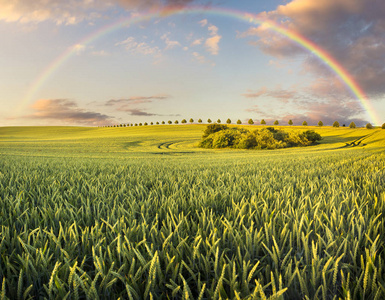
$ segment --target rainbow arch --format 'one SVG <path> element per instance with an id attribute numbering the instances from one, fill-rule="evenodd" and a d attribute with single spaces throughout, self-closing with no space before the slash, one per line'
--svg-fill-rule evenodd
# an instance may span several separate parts
<path id="1" fill-rule="evenodd" d="M 38 90 L 43 86 L 47 79 L 53 75 L 64 63 L 76 53 L 76 46 L 80 44 L 85 45 L 89 44 L 105 35 L 123 27 L 160 17 L 167 17 L 175 15 L 192 14 L 207 14 L 223 16 L 239 20 L 248 23 L 261 25 L 288 38 L 307 50 L 311 52 L 317 57 L 335 73 L 358 100 L 371 119 L 375 124 L 380 124 L 379 119 L 368 98 L 360 86 L 341 64 L 340 64 L 328 53 L 316 44 L 303 36 L 293 31 L 283 27 L 269 20 L 259 18 L 256 14 L 229 9 L 213 7 L 171 7 L 160 11 L 152 12 L 119 20 L 100 29 L 87 36 L 65 51 L 45 68 L 33 82 L 21 102 L 19 109 L 21 109 L 31 101 Z"/>

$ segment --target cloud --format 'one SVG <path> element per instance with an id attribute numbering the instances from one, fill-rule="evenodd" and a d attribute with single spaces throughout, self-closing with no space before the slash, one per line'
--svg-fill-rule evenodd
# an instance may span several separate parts
<path id="1" fill-rule="evenodd" d="M 194 46 L 201 45 L 204 39 L 202 38 L 198 39 L 195 39 L 191 44 L 191 46 Z"/>
<path id="2" fill-rule="evenodd" d="M 151 55 L 155 57 L 160 57 L 161 55 L 161 51 L 158 46 L 153 47 L 148 44 L 149 43 L 143 42 L 137 42 L 134 37 L 128 37 L 127 39 L 122 41 L 115 44 L 115 46 L 118 46 L 123 45 L 125 48 L 127 50 L 134 54 Z"/>
<path id="3" fill-rule="evenodd" d="M 146 96 L 133 96 L 128 98 L 120 99 L 111 99 L 107 101 L 103 105 L 112 107 L 118 111 L 125 112 L 129 113 L 130 115 L 137 116 L 160 116 L 162 115 L 148 112 L 146 108 L 143 108 L 143 104 L 147 104 L 152 103 L 155 101 L 166 100 L 172 97 L 164 93 L 158 95 Z"/>
<path id="4" fill-rule="evenodd" d="M 162 36 L 161 35 L 161 39 L 165 41 L 166 46 L 165 50 L 168 50 L 178 46 L 182 46 L 181 45 L 178 41 L 174 41 L 169 39 L 169 34 L 171 33 L 167 33 Z"/>
<path id="5" fill-rule="evenodd" d="M 93 125 L 91 126 L 101 125 L 112 124 L 112 117 L 104 114 L 99 113 L 86 110 L 78 107 L 77 103 L 71 100 L 65 99 L 40 99 L 33 104 L 31 108 L 35 111 L 32 114 L 25 116 L 25 118 L 32 119 L 49 120 L 55 123 L 62 123 L 76 125 Z"/>
<path id="6" fill-rule="evenodd" d="M 218 27 L 217 27 L 214 25 L 209 25 L 208 29 L 210 33 L 210 35 L 214 36 L 217 35 L 218 31 Z"/>
<path id="7" fill-rule="evenodd" d="M 32 22 L 37 23 L 49 20 L 53 21 L 57 24 L 65 24 L 67 25 L 76 24 L 85 20 L 92 20 L 102 17 L 104 11 L 110 10 L 119 6 L 129 10 L 150 10 L 163 9 L 170 6 L 175 7 L 185 6 L 195 1 L 193 0 L 67 0 L 69 1 L 56 0 L 0 0 L 0 19 L 9 22 L 18 22 L 25 23 Z"/>
<path id="8" fill-rule="evenodd" d="M 204 27 L 208 24 L 208 20 L 206 19 L 204 19 L 198 22 L 202 27 Z"/>
<path id="9" fill-rule="evenodd" d="M 86 50 L 86 46 L 81 44 L 77 44 L 73 46 L 73 49 L 76 54 L 79 55 L 85 51 Z"/>
<path id="10" fill-rule="evenodd" d="M 170 96 L 165 94 L 159 94 L 161 95 L 147 96 L 135 96 L 123 99 L 112 99 L 107 101 L 104 105 L 107 106 L 121 105 L 125 105 L 129 104 L 130 105 L 137 104 L 150 103 L 154 101 L 155 100 L 165 100 L 170 98 Z"/>
<path id="11" fill-rule="evenodd" d="M 359 117 L 364 111 L 359 100 L 353 100 L 347 94 L 338 90 L 343 88 L 341 83 L 333 83 L 323 79 L 318 79 L 309 86 L 305 88 L 298 88 L 296 85 L 288 89 L 283 89 L 279 87 L 272 89 L 263 87 L 256 91 L 249 91 L 242 96 L 251 99 L 260 99 L 259 102 L 264 104 L 253 105 L 245 111 L 255 113 L 267 120 L 285 120 L 285 122 L 291 119 L 297 124 L 301 124 L 305 120 L 310 124 L 316 125 L 320 119 L 326 125 L 330 125 L 337 120 L 342 124 L 346 123 L 348 124 L 353 121 L 358 125 L 366 124 L 367 121 Z M 287 110 L 288 106 L 290 109 L 289 113 Z"/>
<path id="12" fill-rule="evenodd" d="M 205 47 L 206 47 L 208 52 L 209 52 L 213 55 L 217 55 L 219 52 L 219 41 L 221 40 L 221 36 L 220 35 L 216 35 L 210 38 L 206 39 L 205 43 Z"/>
<path id="13" fill-rule="evenodd" d="M 371 0 L 325 0 L 321 1 L 307 0 L 293 0 L 286 4 L 278 6 L 275 11 L 261 13 L 260 17 L 275 21 L 291 31 L 297 32 L 325 50 L 344 68 L 349 72 L 355 81 L 359 83 L 366 93 L 373 98 L 381 98 L 385 93 L 385 70 L 384 66 L 385 56 L 385 1 Z M 255 36 L 259 39 L 250 41 L 267 54 L 281 58 L 291 58 L 299 55 L 305 57 L 304 69 L 307 73 L 333 79 L 337 76 L 310 53 L 297 45 L 293 41 L 270 30 L 263 26 L 251 28 L 247 31 L 239 35 L 239 37 L 248 37 Z"/>

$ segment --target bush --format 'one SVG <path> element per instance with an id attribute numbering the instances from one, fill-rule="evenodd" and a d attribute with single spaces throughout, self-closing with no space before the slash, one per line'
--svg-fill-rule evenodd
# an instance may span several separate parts
<path id="1" fill-rule="evenodd" d="M 209 123 L 212 123 L 212 121 L 213 120 L 209 119 L 208 118 L 207 123 L 211 124 Z"/>
<path id="2" fill-rule="evenodd" d="M 217 123 L 220 124 L 221 122 L 220 118 L 219 120 L 218 118 Z"/>
<path id="3" fill-rule="evenodd" d="M 381 128 L 384 129 L 385 129 L 385 123 L 384 123 Z"/>
<path id="4" fill-rule="evenodd" d="M 200 119 L 199 118 L 198 123 L 202 123 L 202 119 Z"/>
<path id="5" fill-rule="evenodd" d="M 289 120 L 288 123 L 289 125 L 293 125 L 293 121 L 291 120 Z"/>
<path id="6" fill-rule="evenodd" d="M 156 122 L 156 125 L 159 125 L 159 122 Z"/>
<path id="7" fill-rule="evenodd" d="M 322 138 L 320 134 L 315 132 L 314 130 L 308 130 L 304 132 L 303 131 L 303 135 L 307 138 L 306 139 L 309 141 L 313 143 L 317 143 L 316 142 L 321 140 Z"/>
<path id="8" fill-rule="evenodd" d="M 172 121 L 170 120 L 169 119 L 168 124 L 172 124 Z"/>
<path id="9" fill-rule="evenodd" d="M 227 124 L 231 124 L 231 119 L 228 118 L 226 121 Z"/>
<path id="10" fill-rule="evenodd" d="M 308 124 L 305 120 L 302 124 L 303 126 L 307 126 Z"/>
<path id="11" fill-rule="evenodd" d="M 367 123 L 366 126 L 367 129 L 373 129 L 373 125 L 369 123 Z"/>
<path id="12" fill-rule="evenodd" d="M 204 132 L 203 137 L 204 138 L 210 135 L 211 134 L 216 133 L 216 132 L 228 129 L 228 126 L 226 125 L 215 124 L 211 124 L 207 126 Z"/>
<path id="13" fill-rule="evenodd" d="M 333 123 L 333 127 L 337 127 L 338 128 L 339 127 L 339 123 L 340 122 L 336 121 Z"/>
<path id="14" fill-rule="evenodd" d="M 277 119 L 274 123 L 274 125 L 279 125 L 279 121 Z"/>
<path id="15" fill-rule="evenodd" d="M 181 122 L 182 124 L 186 124 L 187 122 L 186 118 L 185 120 L 184 118 Z"/>
<path id="16" fill-rule="evenodd" d="M 321 121 L 319 121 L 318 124 L 318 126 L 322 127 L 323 126 L 323 122 Z"/>
<path id="17" fill-rule="evenodd" d="M 236 123 L 238 124 L 242 124 L 241 120 L 238 119 Z"/>
<path id="18" fill-rule="evenodd" d="M 287 132 L 270 127 L 264 128 L 259 130 L 255 130 L 251 132 L 245 129 L 239 128 L 229 128 L 228 126 L 219 124 L 212 124 L 207 126 L 202 137 L 202 140 L 198 146 L 205 148 L 228 148 L 251 149 L 273 149 L 298 146 L 307 146 L 315 143 L 321 139 L 321 136 L 313 130 L 309 130 L 304 132 Z"/>
<path id="19" fill-rule="evenodd" d="M 266 122 L 263 118 L 260 123 L 262 125 L 266 125 Z"/>
<path id="20" fill-rule="evenodd" d="M 149 124 L 146 122 L 145 121 L 144 126 L 147 126 Z"/>
<path id="21" fill-rule="evenodd" d="M 356 126 L 354 122 L 351 122 L 349 126 L 349 128 L 356 128 Z"/>
<path id="22" fill-rule="evenodd" d="M 173 123 L 178 124 L 179 124 L 179 121 L 178 120 L 174 120 L 176 121 Z"/>
<path id="23" fill-rule="evenodd" d="M 255 122 L 251 119 L 249 119 L 248 122 L 248 124 L 253 125 L 254 123 Z"/>
<path id="24" fill-rule="evenodd" d="M 191 117 L 189 121 L 191 123 L 193 123 L 194 121 Z"/>

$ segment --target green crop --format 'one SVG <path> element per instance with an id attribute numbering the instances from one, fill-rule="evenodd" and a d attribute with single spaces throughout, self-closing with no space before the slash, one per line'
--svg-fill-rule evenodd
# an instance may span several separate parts
<path id="1" fill-rule="evenodd" d="M 29 129 L 0 129 L 0 298 L 7 299 L 203 299 L 379 299 L 385 298 L 385 220 L 385 159 L 382 130 L 351 129 L 323 127 L 319 131 L 324 138 L 319 145 L 305 148 L 268 151 L 212 150 L 195 148 L 204 127 L 197 125 L 170 126 L 170 130 L 155 125 L 144 127 L 57 129 L 48 128 L 46 132 L 27 133 Z"/>

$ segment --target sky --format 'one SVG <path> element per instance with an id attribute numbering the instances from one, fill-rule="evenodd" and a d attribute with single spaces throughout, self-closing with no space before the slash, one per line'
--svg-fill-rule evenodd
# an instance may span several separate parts
<path id="1" fill-rule="evenodd" d="M 250 118 L 259 123 L 262 118 L 272 123 L 276 120 L 285 125 L 291 118 L 297 126 L 304 121 L 313 126 L 321 120 L 327 126 L 336 121 L 347 126 L 352 122 L 361 127 L 369 122 L 378 125 L 385 123 L 385 5 L 383 0 L 207 0 L 33 0 L 0 0 L 0 126 L 32 126 L 61 125 L 94 126 L 189 119 L 213 120 L 230 118 L 234 123 L 239 119 L 246 123 Z M 317 50 L 327 54 L 361 92 L 361 99 L 329 62 L 319 57 Z M 310 42 L 315 48 L 310 50 L 288 36 L 270 28 L 264 22 L 271 23 Z M 248 14 L 262 22 L 251 22 L 246 18 Z"/>

